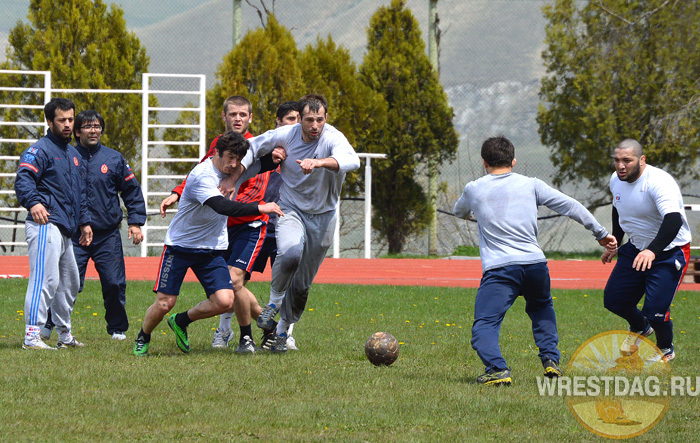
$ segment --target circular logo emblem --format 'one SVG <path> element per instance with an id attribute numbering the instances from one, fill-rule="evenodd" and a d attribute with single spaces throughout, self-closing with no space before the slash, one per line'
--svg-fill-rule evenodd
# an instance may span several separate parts
<path id="1" fill-rule="evenodd" d="M 75 166 L 79 166 L 79 162 L 77 158 L 78 157 L 74 157 L 73 160 Z"/>
<path id="2" fill-rule="evenodd" d="M 593 336 L 577 349 L 567 366 L 566 377 L 571 388 L 566 397 L 566 402 L 575 418 L 588 430 L 602 437 L 617 439 L 624 439 L 640 435 L 648 431 L 661 420 L 670 405 L 670 396 L 668 390 L 670 376 L 670 364 L 663 359 L 663 354 L 655 344 L 641 335 L 625 331 L 610 331 Z"/>
<path id="3" fill-rule="evenodd" d="M 104 175 L 105 174 L 108 172 L 108 168 L 106 164 L 103 164 L 101 167 L 101 171 Z"/>

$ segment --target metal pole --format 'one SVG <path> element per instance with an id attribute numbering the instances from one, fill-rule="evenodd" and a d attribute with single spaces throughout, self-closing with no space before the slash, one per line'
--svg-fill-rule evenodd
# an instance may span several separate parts
<path id="1" fill-rule="evenodd" d="M 241 4 L 241 0 L 233 0 L 232 8 L 233 10 L 233 18 L 232 22 L 233 32 L 233 47 L 237 46 L 241 39 L 242 35 L 242 19 Z"/>
<path id="2" fill-rule="evenodd" d="M 429 227 L 429 255 L 437 255 L 437 178 L 438 176 L 437 163 L 433 157 L 429 157 L 428 184 L 429 203 L 433 213 Z M 438 73 L 438 55 L 437 32 L 437 4 L 438 0 L 429 0 L 429 58 L 432 66 Z"/>
<path id="3" fill-rule="evenodd" d="M 333 245 L 333 258 L 339 258 L 340 240 L 339 241 L 340 235 L 340 205 L 341 201 L 339 200 L 337 204 L 336 211 L 336 224 L 334 232 Z"/>
<path id="4" fill-rule="evenodd" d="M 365 231 L 364 235 L 365 251 L 365 258 L 367 259 L 371 258 L 371 196 L 372 190 L 371 157 L 366 157 L 365 176 L 365 190 L 364 213 L 364 224 Z"/>
<path id="5" fill-rule="evenodd" d="M 149 75 L 146 73 L 142 73 L 142 147 L 141 186 L 146 205 L 148 209 L 148 137 L 149 101 Z M 147 257 L 148 229 L 145 225 L 142 233 L 144 237 L 142 241 L 140 249 L 141 257 Z M 146 220 L 146 225 L 149 223 Z"/>

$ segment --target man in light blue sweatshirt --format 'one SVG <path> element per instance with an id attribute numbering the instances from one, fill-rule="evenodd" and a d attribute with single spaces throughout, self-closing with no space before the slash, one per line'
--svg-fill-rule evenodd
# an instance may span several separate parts
<path id="1" fill-rule="evenodd" d="M 473 212 L 478 224 L 480 254 L 483 273 L 476 299 L 471 344 L 485 365 L 485 373 L 476 379 L 477 383 L 488 385 L 510 385 L 512 381 L 510 369 L 501 353 L 499 345 L 499 331 L 505 314 L 520 294 L 526 299 L 526 312 L 531 319 L 534 338 L 547 377 L 560 377 L 562 373 L 559 367 L 558 333 L 550 289 L 550 278 L 546 259 L 537 242 L 537 208 L 542 205 L 578 222 L 591 232 L 602 247 L 616 248 L 616 241 L 585 207 L 572 198 L 552 188 L 539 179 L 523 176 L 512 172 L 515 162 L 513 145 L 506 137 L 488 138 L 482 145 L 481 156 L 488 175 L 468 183 L 454 207 L 455 216 L 467 219 Z"/>

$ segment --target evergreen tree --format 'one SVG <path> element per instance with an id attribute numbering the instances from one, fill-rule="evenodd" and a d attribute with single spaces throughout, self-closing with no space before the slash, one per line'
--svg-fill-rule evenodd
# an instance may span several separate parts
<path id="1" fill-rule="evenodd" d="M 109 8 L 102 0 L 75 0 L 61 4 L 48 0 L 31 0 L 27 23 L 18 22 L 9 35 L 6 61 L 2 63 L 2 69 L 52 71 L 52 88 L 77 89 L 141 89 L 142 73 L 147 71 L 150 60 L 136 36 L 127 31 L 122 9 L 114 5 Z M 67 94 L 54 94 L 72 99 L 76 105 L 76 111 L 93 108 L 106 118 L 106 130 L 102 138 L 103 143 L 121 152 L 135 170 L 140 169 L 141 112 L 141 94 L 99 94 L 93 93 Z M 3 136 L 10 138 L 38 138 L 43 135 L 42 128 L 35 126 L 10 127 L 3 126 Z M 43 111 L 26 110 L 5 110 L 4 119 L 44 122 Z M 13 92 L 5 94 L 4 101 L 9 102 L 39 105 L 43 104 L 43 94 Z M 5 86 L 26 87 L 41 86 L 36 77 L 18 76 L 5 76 Z M 28 145 L 14 144 L 2 146 L 3 152 L 19 155 Z"/>
<path id="2" fill-rule="evenodd" d="M 207 93 L 207 106 L 209 110 L 207 118 L 207 133 L 209 141 L 222 132 L 223 126 L 221 119 L 222 104 L 227 97 L 234 95 L 242 95 L 251 101 L 253 108 L 253 121 L 250 127 L 251 132 L 256 135 L 275 127 L 275 115 L 278 105 L 285 101 L 295 100 L 305 93 L 302 83 L 300 70 L 297 62 L 298 50 L 290 31 L 279 24 L 273 15 L 268 15 L 266 26 L 248 32 L 237 46 L 225 56 L 217 71 L 217 82 Z"/>
<path id="3" fill-rule="evenodd" d="M 548 71 L 541 84 L 538 120 L 542 142 L 550 148 L 552 161 L 556 169 L 555 185 L 569 181 L 582 181 L 594 191 L 591 205 L 608 199 L 607 184 L 613 169 L 611 158 L 612 148 L 624 138 L 636 138 L 643 146 L 648 163 L 661 167 L 675 175 L 698 176 L 696 165 L 700 146 L 697 99 L 700 89 L 700 27 L 700 9 L 697 1 L 663 1 L 659 0 L 588 2 L 581 3 L 574 0 L 559 0 L 543 9 L 549 22 L 546 28 L 546 50 L 542 53 Z"/>
<path id="4" fill-rule="evenodd" d="M 420 174 L 425 172 L 428 158 L 433 157 L 439 165 L 453 158 L 458 146 L 458 137 L 452 122 L 453 113 L 438 77 L 425 52 L 425 47 L 418 24 L 410 10 L 405 9 L 405 0 L 392 0 L 390 6 L 381 8 L 372 16 L 368 30 L 368 47 L 360 72 L 363 82 L 383 96 L 387 104 L 387 123 L 383 130 L 373 132 L 366 144 L 371 152 L 388 153 L 388 159 L 374 163 L 377 179 L 374 183 L 373 196 L 375 207 L 380 208 L 373 215 L 373 225 L 387 241 L 390 254 L 401 252 L 407 237 L 418 233 L 428 225 L 432 212 L 426 192 L 419 182 Z"/>
<path id="5" fill-rule="evenodd" d="M 309 45 L 299 54 L 298 60 L 306 93 L 315 93 L 323 95 L 326 99 L 329 107 L 328 122 L 342 132 L 357 152 L 367 152 L 369 148 L 368 143 L 374 133 L 386 125 L 386 104 L 381 95 L 361 82 L 356 66 L 346 48 L 338 47 L 329 35 L 326 41 L 318 37 L 315 46 Z M 347 175 L 342 194 L 353 195 L 362 192 L 360 180 L 360 170 Z"/>

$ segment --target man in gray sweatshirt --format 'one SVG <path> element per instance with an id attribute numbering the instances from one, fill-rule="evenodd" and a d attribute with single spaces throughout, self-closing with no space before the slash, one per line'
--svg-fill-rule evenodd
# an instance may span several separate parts
<path id="1" fill-rule="evenodd" d="M 547 377 L 560 377 L 562 373 L 559 367 L 558 333 L 550 289 L 550 278 L 546 259 L 537 242 L 537 208 L 542 205 L 578 222 L 591 232 L 602 247 L 616 248 L 616 241 L 585 207 L 572 198 L 552 188 L 539 179 L 523 176 L 512 172 L 515 162 L 513 145 L 506 137 L 488 138 L 482 145 L 481 156 L 488 175 L 468 183 L 454 207 L 455 216 L 467 219 L 473 212 L 478 223 L 480 255 L 483 273 L 476 299 L 471 344 L 485 365 L 485 373 L 476 379 L 477 383 L 489 385 L 510 385 L 512 381 L 510 369 L 501 353 L 499 345 L 499 331 L 505 314 L 520 294 L 526 299 L 526 312 L 531 319 L 534 338 Z"/>

